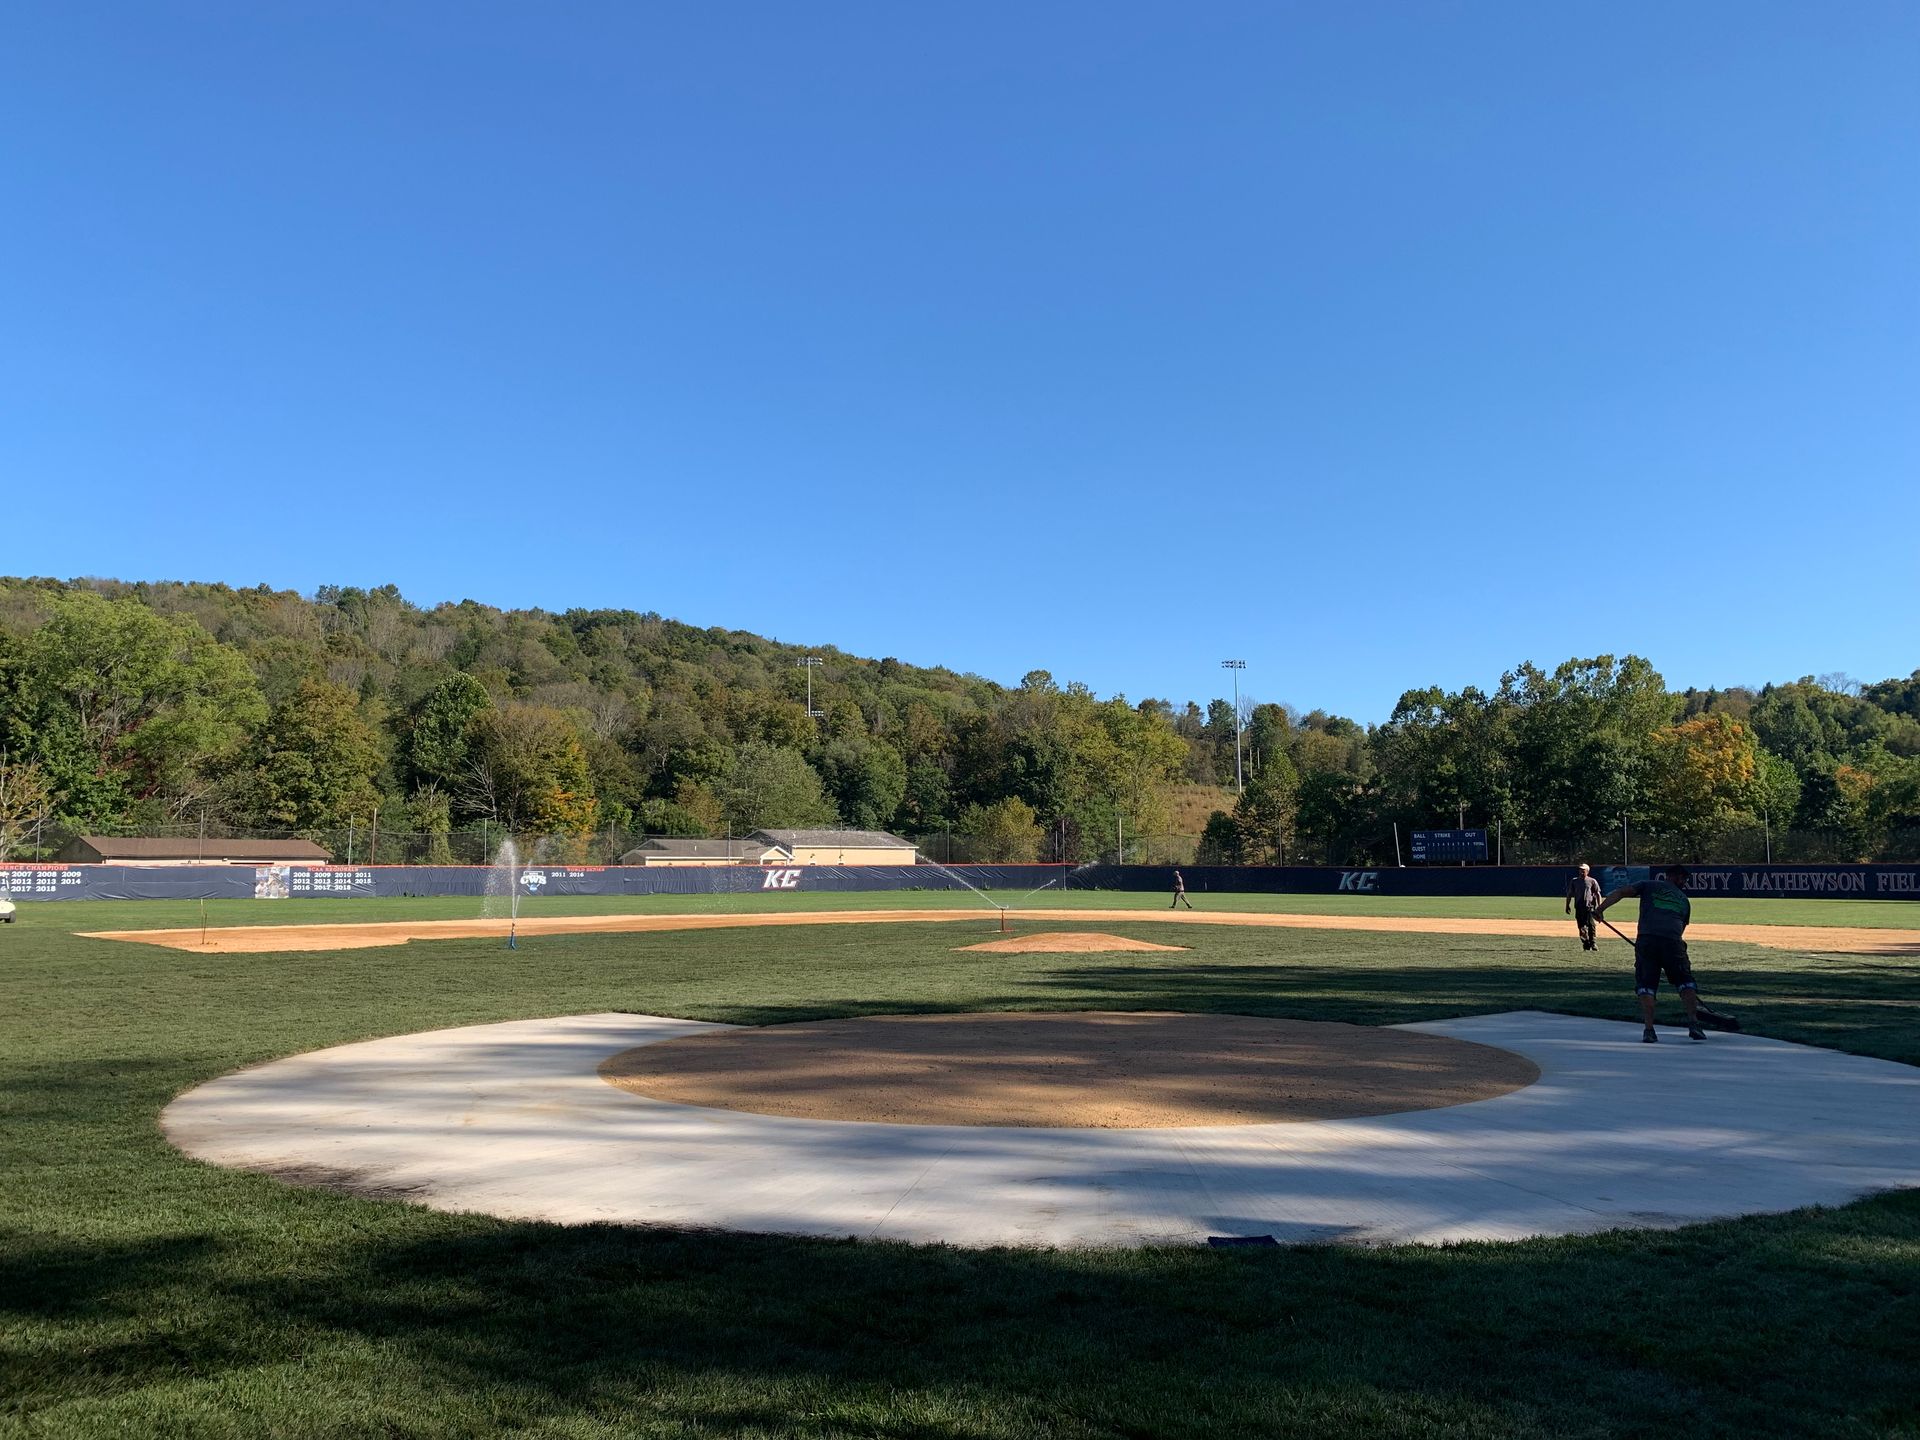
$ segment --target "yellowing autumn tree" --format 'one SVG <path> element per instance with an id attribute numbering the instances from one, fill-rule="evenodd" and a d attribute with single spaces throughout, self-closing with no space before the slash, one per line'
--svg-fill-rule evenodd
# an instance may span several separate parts
<path id="1" fill-rule="evenodd" d="M 1762 770 L 1760 746 L 1751 728 L 1724 713 L 1706 713 L 1652 732 L 1650 753 L 1652 818 L 1658 828 L 1695 846 L 1729 825 L 1752 822 Z"/>
<path id="2" fill-rule="evenodd" d="M 551 707 L 522 705 L 481 711 L 474 716 L 468 728 L 469 756 L 464 796 L 470 809 L 488 815 L 515 832 L 533 835 L 578 835 L 593 831 L 598 817 L 585 748 L 565 713 Z"/>

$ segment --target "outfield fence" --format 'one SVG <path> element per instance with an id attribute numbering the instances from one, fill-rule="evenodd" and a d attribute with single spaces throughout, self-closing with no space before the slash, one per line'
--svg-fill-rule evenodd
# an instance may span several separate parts
<path id="1" fill-rule="evenodd" d="M 1135 865 L 852 865 L 590 866 L 536 861 L 504 872 L 499 867 L 372 865 L 68 865 L 56 863 L 0 864 L 0 897 L 15 900 L 380 898 L 501 895 L 503 884 L 524 896 L 758 895 L 767 892 L 944 891 L 943 906 L 1045 905 L 1057 892 L 1106 890 L 1170 894 L 1175 867 Z M 1497 896 L 1561 898 L 1573 871 L 1559 865 L 1446 867 L 1180 866 L 1186 890 L 1192 895 L 1253 893 L 1374 896 Z M 1920 900 L 1920 865 L 1699 866 L 1686 888 L 1704 897 Z M 1604 889 L 1647 878 L 1645 866 L 1599 865 L 1594 869 Z"/>

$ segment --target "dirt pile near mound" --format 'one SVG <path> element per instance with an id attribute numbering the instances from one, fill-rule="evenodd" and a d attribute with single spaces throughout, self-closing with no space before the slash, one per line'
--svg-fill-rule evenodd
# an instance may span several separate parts
<path id="1" fill-rule="evenodd" d="M 960 952 L 1032 953 L 1179 952 L 1190 947 L 1158 944 L 1100 932 L 1048 932 L 1022 936 L 1014 936 L 955 948 Z"/>

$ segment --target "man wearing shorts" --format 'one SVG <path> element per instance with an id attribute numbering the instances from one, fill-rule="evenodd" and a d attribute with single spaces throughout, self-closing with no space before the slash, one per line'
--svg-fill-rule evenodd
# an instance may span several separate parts
<path id="1" fill-rule="evenodd" d="M 1654 1025 L 1656 995 L 1662 972 L 1677 989 L 1688 1016 L 1688 1037 L 1697 1041 L 1706 1039 L 1698 1014 L 1698 1000 L 1684 935 L 1690 919 L 1690 901 L 1681 886 L 1689 876 L 1685 866 L 1668 865 L 1662 878 L 1650 877 L 1647 881 L 1620 887 L 1605 897 L 1594 912 L 1596 919 L 1618 900 L 1632 895 L 1640 899 L 1640 915 L 1635 943 L 1635 984 L 1644 1026 L 1642 1042 L 1653 1043 L 1659 1040 Z"/>

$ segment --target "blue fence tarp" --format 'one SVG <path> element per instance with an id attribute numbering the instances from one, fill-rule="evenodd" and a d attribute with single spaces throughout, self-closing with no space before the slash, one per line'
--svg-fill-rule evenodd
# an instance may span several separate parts
<path id="1" fill-rule="evenodd" d="M 744 894 L 766 891 L 839 892 L 895 890 L 1029 892 L 1039 890 L 1171 891 L 1174 867 L 1129 865 L 883 866 L 611 866 L 527 865 L 515 877 L 524 895 Z M 18 901 L 77 899 L 187 899 L 329 897 L 482 896 L 492 873 L 485 867 L 176 865 L 0 865 L 0 896 Z M 1191 893 L 1364 894 L 1395 896 L 1560 897 L 1573 871 L 1568 867 L 1190 867 L 1180 870 Z M 1697 896 L 1920 900 L 1920 864 L 1900 865 L 1694 866 L 1687 888 Z M 1606 888 L 1646 877 L 1646 867 L 1600 866 L 1595 873 Z"/>
<path id="2" fill-rule="evenodd" d="M 1416 897 L 1561 897 L 1575 871 L 1571 866 L 1484 866 L 1367 868 L 1307 867 L 1179 867 L 1189 892 L 1331 894 L 1348 893 Z M 1920 900 L 1920 863 L 1901 865 L 1690 865 L 1689 893 L 1707 897 L 1877 899 Z M 1107 888 L 1119 890 L 1171 890 L 1174 867 L 1102 866 L 1081 873 L 1072 880 L 1073 888 Z M 1647 866 L 1600 866 L 1594 870 L 1604 889 L 1647 878 Z"/>
<path id="3" fill-rule="evenodd" d="M 285 898 L 332 897 L 484 896 L 493 874 L 488 867 L 179 865 L 175 866 L 72 865 L 0 865 L 0 894 L 15 900 Z M 1052 865 L 947 867 L 926 865 L 884 866 L 630 866 L 596 867 L 530 864 L 516 871 L 513 881 L 522 894 L 625 896 L 748 893 L 767 891 L 969 890 L 1029 891 L 1061 881 L 1072 867 Z"/>

